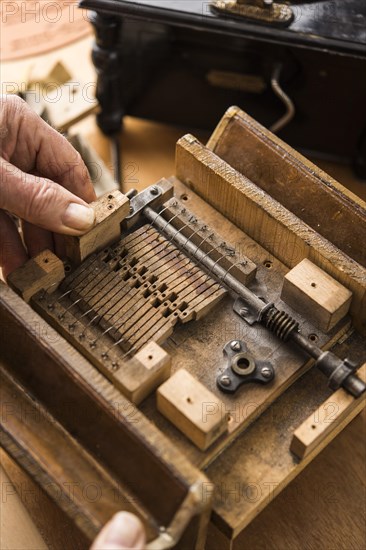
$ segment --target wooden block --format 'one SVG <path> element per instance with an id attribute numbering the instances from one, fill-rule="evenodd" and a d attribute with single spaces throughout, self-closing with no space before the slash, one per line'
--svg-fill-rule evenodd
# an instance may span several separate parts
<path id="1" fill-rule="evenodd" d="M 157 344 L 152 341 L 141 348 L 120 372 L 118 372 L 113 376 L 113 380 L 126 397 L 135 404 L 139 404 L 144 399 L 170 376 L 171 360 L 171 356 Z"/>
<path id="2" fill-rule="evenodd" d="M 66 236 L 65 239 L 67 256 L 75 263 L 78 264 L 91 254 L 99 250 L 120 238 L 121 232 L 120 224 L 126 217 L 129 213 L 129 199 L 118 190 L 114 190 L 107 193 L 89 205 L 95 209 L 95 226 L 89 231 L 81 236 Z"/>
<path id="3" fill-rule="evenodd" d="M 228 426 L 228 414 L 222 401 L 205 387 L 188 372 L 184 369 L 180 369 L 166 382 L 157 389 L 157 409 L 166 417 L 198 447 L 202 450 L 206 450 L 215 440 L 227 430 Z"/>
<path id="4" fill-rule="evenodd" d="M 281 299 L 291 307 L 305 316 L 316 326 L 321 330 L 328 333 L 348 312 L 351 304 L 352 294 L 349 290 L 309 260 L 305 259 L 285 275 L 281 295 Z"/>
<path id="5" fill-rule="evenodd" d="M 35 257 L 31 259 L 25 264 L 11 273 L 7 279 L 9 286 L 23 298 L 28 303 L 30 298 L 40 290 L 43 289 L 53 292 L 57 289 L 59 283 L 64 279 L 65 275 L 63 262 L 54 254 L 48 250 L 44 250 Z"/>
<path id="6" fill-rule="evenodd" d="M 303 459 L 332 434 L 330 440 L 335 436 L 334 432 L 340 431 L 365 407 L 366 401 L 366 392 L 356 399 L 341 388 L 334 393 L 310 416 L 296 429 L 293 436 L 290 449 L 298 458 Z M 366 381 L 366 362 L 357 372 L 358 376 L 364 381 Z"/>

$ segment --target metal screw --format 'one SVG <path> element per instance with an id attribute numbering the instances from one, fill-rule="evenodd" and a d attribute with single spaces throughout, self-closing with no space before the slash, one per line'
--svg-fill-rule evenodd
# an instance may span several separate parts
<path id="1" fill-rule="evenodd" d="M 155 186 L 154 186 L 150 189 L 150 193 L 153 195 L 158 195 L 159 191 L 159 189 Z"/>
<path id="2" fill-rule="evenodd" d="M 221 384 L 224 386 L 229 386 L 231 384 L 231 380 L 228 375 L 223 375 L 220 380 Z"/>
<path id="3" fill-rule="evenodd" d="M 231 349 L 234 351 L 240 352 L 239 351 L 241 350 L 241 346 L 239 342 L 237 341 L 232 341 L 230 345 Z"/>
<path id="4" fill-rule="evenodd" d="M 133 214 L 134 210 L 134 208 L 132 207 L 130 207 L 129 212 L 130 215 Z"/>
<path id="5" fill-rule="evenodd" d="M 261 373 L 264 378 L 271 378 L 272 374 L 272 370 L 268 367 L 264 367 L 261 369 Z"/>

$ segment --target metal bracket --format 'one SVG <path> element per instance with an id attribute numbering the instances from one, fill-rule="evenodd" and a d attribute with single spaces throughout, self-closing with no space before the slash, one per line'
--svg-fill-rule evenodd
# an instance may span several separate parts
<path id="1" fill-rule="evenodd" d="M 250 325 L 252 325 L 257 322 L 260 322 L 262 318 L 264 313 L 274 305 L 273 303 L 266 303 L 263 299 L 263 308 L 260 310 L 252 308 L 246 301 L 239 297 L 235 301 L 233 307 L 233 311 L 236 313 Z"/>
<path id="2" fill-rule="evenodd" d="M 211 4 L 211 8 L 215 11 L 254 22 L 280 26 L 287 26 L 293 21 L 294 15 L 293 11 L 290 6 L 270 0 L 214 0 Z"/>
<path id="3" fill-rule="evenodd" d="M 247 383 L 255 383 L 266 384 L 272 381 L 275 375 L 274 369 L 270 362 L 266 361 L 258 361 L 248 352 L 246 344 L 242 341 L 236 340 L 228 342 L 223 349 L 224 356 L 227 358 L 228 366 L 224 372 L 217 377 L 217 385 L 220 390 L 226 393 L 235 393 L 240 386 Z"/>
<path id="4" fill-rule="evenodd" d="M 143 214 L 143 210 L 148 206 L 155 208 L 161 205 L 172 197 L 174 192 L 174 187 L 168 180 L 162 179 L 154 185 L 147 188 L 135 195 L 130 200 L 130 213 L 125 219 L 122 225 L 124 229 L 129 229 L 137 223 Z"/>

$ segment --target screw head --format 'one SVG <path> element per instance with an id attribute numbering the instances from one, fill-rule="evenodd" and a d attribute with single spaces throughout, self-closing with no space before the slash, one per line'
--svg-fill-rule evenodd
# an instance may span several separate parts
<path id="1" fill-rule="evenodd" d="M 129 208 L 129 213 L 130 215 L 133 214 L 134 210 L 134 208 L 132 207 Z"/>
<path id="2" fill-rule="evenodd" d="M 158 188 L 155 186 L 154 186 L 150 189 L 150 193 L 153 195 L 157 195 L 159 192 Z"/>
<path id="3" fill-rule="evenodd" d="M 220 379 L 220 383 L 224 386 L 230 386 L 231 382 L 231 380 L 228 375 L 223 375 Z"/>
<path id="4" fill-rule="evenodd" d="M 264 378 L 268 379 L 272 377 L 272 370 L 268 367 L 264 367 L 261 369 L 261 373 Z"/>
<path id="5" fill-rule="evenodd" d="M 237 352 L 241 351 L 241 346 L 239 341 L 232 341 L 230 345 L 230 346 L 233 351 L 237 351 Z"/>

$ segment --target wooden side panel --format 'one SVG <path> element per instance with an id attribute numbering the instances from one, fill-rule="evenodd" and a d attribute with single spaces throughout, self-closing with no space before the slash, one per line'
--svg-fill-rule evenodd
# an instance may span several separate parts
<path id="1" fill-rule="evenodd" d="M 285 143 L 237 107 L 232 107 L 226 113 L 216 129 L 208 144 L 208 148 L 234 168 L 246 176 L 258 186 L 328 240 L 332 242 L 345 253 L 366 267 L 366 247 L 360 245 L 366 241 L 366 203 Z"/>
<path id="2" fill-rule="evenodd" d="M 355 295 L 350 310 L 355 325 L 361 332 L 366 333 L 366 269 L 345 254 L 243 175 L 201 144 L 192 136 L 188 135 L 177 142 L 176 167 L 177 177 L 187 184 L 202 197 L 286 265 L 291 268 L 306 257 L 350 290 Z"/>

